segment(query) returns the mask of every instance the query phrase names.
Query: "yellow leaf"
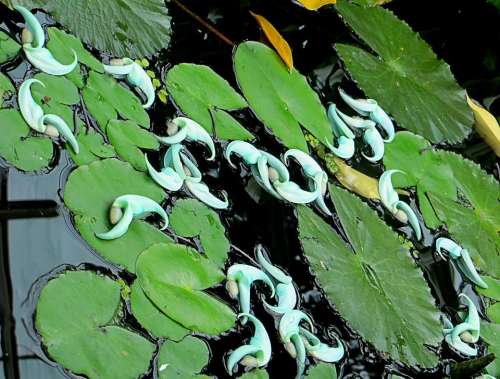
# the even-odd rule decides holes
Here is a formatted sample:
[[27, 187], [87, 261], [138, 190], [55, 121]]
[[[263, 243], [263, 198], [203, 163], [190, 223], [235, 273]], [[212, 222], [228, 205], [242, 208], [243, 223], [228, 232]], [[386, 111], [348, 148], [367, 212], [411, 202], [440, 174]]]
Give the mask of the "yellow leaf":
[[291, 49], [288, 43], [278, 31], [267, 19], [260, 15], [253, 13], [251, 10], [250, 13], [257, 21], [269, 41], [284, 62], [290, 70], [293, 68], [293, 58]]
[[335, 4], [337, 0], [296, 0], [296, 1], [307, 9], [310, 10], [316, 10], [326, 5], [331, 4]]
[[342, 160], [335, 157], [334, 160], [337, 166], [338, 170], [335, 174], [335, 176], [344, 187], [359, 195], [369, 199], [380, 199], [378, 188], [378, 180], [372, 177], [366, 175], [354, 169], [348, 165]]
[[469, 106], [472, 110], [475, 118], [475, 127], [478, 133], [483, 139], [492, 149], [499, 158], [500, 156], [500, 127], [498, 122], [496, 118], [484, 108], [478, 105], [471, 99], [467, 95], [467, 101]]

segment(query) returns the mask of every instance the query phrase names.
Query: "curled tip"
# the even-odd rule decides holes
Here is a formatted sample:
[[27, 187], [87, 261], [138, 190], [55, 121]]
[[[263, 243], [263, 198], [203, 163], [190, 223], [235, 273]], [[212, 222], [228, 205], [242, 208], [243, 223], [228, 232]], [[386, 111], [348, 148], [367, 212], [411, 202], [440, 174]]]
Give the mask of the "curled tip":
[[224, 155], [226, 159], [233, 168], [237, 168], [231, 160], [231, 154], [235, 153], [243, 159], [245, 163], [249, 165], [253, 165], [257, 163], [258, 158], [262, 155], [260, 151], [248, 142], [237, 140], [239, 141], [234, 141], [230, 142], [226, 148]]
[[164, 168], [161, 172], [156, 171], [149, 161], [145, 153], [145, 161], [149, 174], [154, 181], [162, 187], [170, 191], [177, 191], [182, 187], [183, 181], [177, 173], [176, 171], [169, 167]]
[[31, 34], [33, 41], [29, 45], [35, 48], [43, 48], [45, 41], [45, 37], [42, 26], [38, 20], [28, 9], [22, 6], [16, 5], [13, 8], [21, 14], [24, 19], [27, 28]]
[[256, 250], [256, 254], [257, 260], [267, 273], [271, 275], [274, 279], [281, 283], [288, 284], [292, 283], [292, 278], [284, 273], [282, 270], [272, 264], [266, 257], [263, 252], [263, 249], [261, 245], [257, 245]]
[[72, 63], [68, 64], [63, 64], [56, 60], [50, 51], [44, 47], [36, 48], [29, 45], [24, 45], [23, 47], [27, 58], [33, 66], [42, 71], [48, 74], [56, 76], [60, 76], [68, 74], [74, 70], [78, 62], [78, 58], [75, 51], [73, 49], [73, 55], [74, 57]]
[[227, 209], [229, 205], [229, 202], [226, 195], [224, 193], [224, 199], [222, 200], [216, 197], [212, 193], [211, 194], [207, 185], [201, 182], [192, 181], [188, 179], [185, 182], [186, 186], [193, 196], [194, 196], [204, 203], [213, 208], [218, 209]]
[[387, 136], [384, 140], [385, 143], [389, 143], [393, 141], [395, 137], [395, 131], [394, 126], [392, 121], [385, 111], [381, 107], [377, 105], [376, 109], [370, 114], [370, 119], [372, 120], [381, 126]]
[[450, 256], [454, 259], [456, 259], [460, 257], [462, 252], [462, 247], [452, 240], [447, 238], [441, 237], [436, 240], [436, 250], [439, 255], [444, 259], [444, 255], [443, 250], [448, 252]]
[[333, 130], [334, 134], [337, 138], [344, 137], [350, 139], [354, 139], [355, 137], [354, 133], [349, 128], [346, 124], [339, 116], [337, 112], [337, 108], [334, 103], [330, 103], [327, 114], [329, 120]]
[[378, 189], [382, 203], [393, 215], [398, 211], [395, 206], [399, 199], [399, 195], [395, 190], [392, 183], [392, 176], [396, 173], [403, 173], [402, 170], [387, 170], [380, 176], [379, 180]]
[[354, 155], [355, 149], [355, 144], [354, 140], [343, 136], [338, 137], [338, 147], [336, 147], [327, 140], [324, 141], [329, 150], [338, 157], [345, 159], [350, 159]]
[[480, 287], [485, 289], [489, 288], [487, 284], [478, 273], [473, 263], [469, 253], [467, 249], [462, 249], [460, 258], [456, 260], [457, 265], [462, 274], [475, 284]]
[[362, 154], [365, 158], [371, 162], [376, 162], [382, 159], [384, 154], [384, 142], [379, 132], [375, 127], [371, 127], [366, 129], [363, 134], [363, 139], [370, 147], [373, 152], [373, 156], [367, 156], [364, 154]]
[[289, 149], [284, 155], [284, 159], [286, 164], [288, 165], [288, 158], [291, 157], [295, 159], [299, 164], [307, 177], [314, 178], [318, 173], [322, 173], [323, 171], [319, 164], [309, 155], [302, 151], [297, 149]]
[[45, 126], [39, 122], [42, 117], [44, 113], [42, 108], [34, 100], [31, 93], [31, 85], [36, 83], [41, 85], [44, 87], [46, 86], [40, 80], [34, 79], [28, 79], [23, 82], [20, 87], [18, 93], [18, 101], [20, 110], [23, 117], [26, 122], [30, 127], [38, 132], [43, 133], [45, 132]]
[[271, 305], [264, 301], [264, 304], [267, 309], [275, 313], [280, 314], [284, 314], [294, 309], [297, 303], [297, 294], [295, 288], [292, 283], [287, 284], [279, 283], [276, 287], [276, 296], [278, 301], [278, 305], [276, 306]]
[[41, 117], [39, 121], [41, 125], [51, 126], [57, 130], [58, 132], [72, 148], [75, 153], [79, 155], [79, 146], [76, 138], [70, 128], [64, 120], [60, 117], [52, 114], [48, 114]]
[[173, 123], [178, 125], [182, 129], [186, 128], [187, 132], [186, 139], [191, 141], [204, 143], [208, 147], [211, 152], [211, 154], [208, 160], [213, 160], [216, 154], [215, 150], [215, 146], [212, 138], [208, 132], [198, 123], [193, 120], [186, 117], [178, 117], [172, 120]]
[[375, 128], [376, 124], [375, 122], [359, 117], [351, 117], [345, 114], [339, 110], [337, 108], [337, 113], [340, 117], [349, 127], [357, 129], [366, 129]]
[[314, 329], [312, 322], [309, 316], [300, 310], [295, 309], [284, 314], [280, 321], [278, 329], [282, 342], [286, 343], [290, 341], [291, 336], [299, 334], [299, 326], [302, 321], [306, 321], [309, 325], [311, 329]]
[[176, 129], [178, 131], [174, 134], [166, 136], [156, 136], [157, 139], [162, 143], [167, 145], [171, 145], [178, 144], [184, 140], [185, 138], [186, 140], [187, 132], [187, 128]]
[[398, 201], [395, 206], [397, 209], [403, 211], [406, 215], [408, 219], [408, 221], [415, 233], [415, 237], [417, 240], [421, 240], [422, 236], [421, 228], [419, 223], [418, 218], [413, 210], [409, 205], [402, 201]]
[[315, 191], [306, 191], [301, 189], [299, 185], [292, 181], [288, 181], [283, 183], [277, 181], [273, 184], [276, 190], [281, 197], [290, 202], [296, 204], [307, 204], [316, 200], [321, 194], [321, 189], [317, 187]]
[[361, 115], [368, 116], [372, 112], [376, 110], [378, 105], [376, 101], [371, 99], [355, 99], [348, 95], [343, 89], [339, 87], [338, 91], [342, 99], [354, 110]]

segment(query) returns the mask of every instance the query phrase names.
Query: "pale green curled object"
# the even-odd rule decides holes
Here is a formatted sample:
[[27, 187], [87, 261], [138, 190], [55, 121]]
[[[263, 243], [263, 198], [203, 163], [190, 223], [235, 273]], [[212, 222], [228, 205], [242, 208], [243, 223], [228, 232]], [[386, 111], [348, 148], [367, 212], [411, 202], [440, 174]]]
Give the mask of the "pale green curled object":
[[[226, 288], [229, 295], [232, 299], [238, 298], [241, 313], [247, 314], [250, 313], [250, 293], [252, 284], [257, 281], [265, 283], [271, 290], [271, 297], [274, 297], [275, 293], [275, 288], [273, 283], [267, 274], [258, 268], [244, 264], [234, 264], [227, 270], [227, 277]], [[244, 316], [242, 323], [246, 324], [246, 319]]]
[[327, 114], [334, 134], [337, 139], [338, 147], [336, 147], [327, 140], [325, 140], [326, 145], [332, 153], [339, 157], [343, 159], [350, 159], [354, 154], [355, 149], [354, 134], [340, 117], [337, 113], [337, 108], [334, 103], [330, 103]]
[[422, 234], [419, 221], [413, 209], [407, 204], [399, 199], [399, 195], [395, 190], [392, 184], [391, 178], [394, 173], [405, 173], [400, 170], [386, 170], [381, 176], [379, 180], [378, 188], [381, 200], [385, 208], [389, 210], [394, 217], [403, 223], [409, 223], [414, 231], [417, 240], [422, 239]]
[[170, 167], [163, 167], [160, 171], [156, 171], [154, 167], [150, 163], [145, 153], [145, 160], [148, 171], [152, 179], [162, 187], [170, 191], [178, 191], [182, 187], [183, 183], [183, 179], [179, 176], [175, 170]]
[[473, 263], [468, 250], [463, 248], [452, 240], [447, 238], [440, 237], [436, 241], [436, 250], [443, 260], [447, 260], [443, 252], [446, 251], [451, 258], [453, 263], [461, 273], [471, 281], [480, 287], [484, 288], [488, 288], [487, 284], [478, 273]]
[[169, 221], [166, 212], [160, 205], [150, 198], [138, 195], [121, 195], [115, 199], [109, 211], [109, 221], [115, 226], [107, 232], [101, 233], [95, 233], [98, 238], [105, 240], [111, 240], [116, 239], [124, 235], [127, 231], [133, 219], [142, 217], [152, 213], [158, 214], [162, 217], [164, 225], [161, 229], [162, 230], [166, 229]]
[[79, 154], [79, 145], [72, 131], [65, 121], [60, 117], [56, 115], [50, 114], [45, 115], [42, 108], [34, 101], [31, 92], [31, 86], [34, 84], [39, 84], [45, 87], [44, 83], [36, 79], [27, 79], [20, 86], [18, 94], [18, 101], [20, 110], [23, 117], [26, 122], [33, 130], [51, 137], [57, 137], [60, 135], [70, 144], [76, 154]]
[[167, 137], [157, 136], [157, 137], [160, 142], [164, 144], [171, 145], [180, 143], [185, 140], [188, 141], [200, 142], [206, 145], [210, 149], [211, 155], [207, 160], [213, 160], [215, 157], [215, 146], [211, 136], [202, 126], [193, 120], [185, 117], [177, 117], [169, 122], [167, 125]]
[[317, 337], [307, 329], [300, 327], [300, 332], [304, 342], [306, 349], [307, 353], [314, 358], [321, 361], [328, 363], [333, 363], [337, 362], [343, 358], [345, 351], [342, 343], [336, 335], [335, 338], [337, 343], [337, 347], [332, 347], [324, 343]]
[[301, 378], [305, 368], [306, 348], [303, 340], [300, 334], [300, 324], [304, 321], [310, 325], [311, 331], [313, 328], [312, 320], [303, 312], [299, 310], [291, 310], [283, 315], [281, 319], [278, 327], [280, 338], [290, 356], [296, 360], [297, 368], [296, 378], [299, 379]]
[[74, 59], [72, 63], [65, 65], [56, 60], [50, 51], [44, 47], [45, 39], [42, 27], [36, 17], [28, 10], [21, 6], [14, 6], [15, 11], [16, 10], [23, 16], [26, 26], [22, 33], [22, 37], [23, 49], [27, 58], [34, 67], [48, 74], [58, 76], [67, 74], [74, 70], [78, 62], [78, 58], [76, 52], [73, 50]]
[[384, 142], [388, 143], [392, 141], [395, 137], [395, 131], [393, 123], [391, 119], [387, 114], [378, 104], [375, 100], [371, 99], [354, 99], [346, 93], [339, 87], [338, 91], [343, 100], [354, 110], [359, 114], [365, 117], [369, 117], [369, 119], [380, 125], [387, 135], [387, 139], [384, 139]]
[[455, 326], [451, 322], [447, 317], [443, 317], [443, 333], [445, 337], [445, 341], [455, 350], [467, 356], [477, 356], [477, 349], [470, 346], [469, 344], [474, 344], [479, 340], [480, 332], [480, 319], [476, 307], [470, 298], [462, 292], [458, 297], [465, 299], [468, 310], [463, 322]]
[[376, 128], [376, 123], [371, 120], [364, 119], [360, 117], [351, 117], [343, 113], [337, 109], [337, 112], [340, 117], [346, 124], [352, 128], [359, 129], [363, 130], [363, 139], [373, 152], [373, 156], [368, 156], [363, 153], [362, 154], [365, 158], [371, 162], [376, 162], [383, 158], [384, 152], [384, 142], [381, 135]]
[[142, 107], [146, 109], [150, 108], [155, 99], [155, 90], [151, 79], [140, 65], [129, 58], [124, 58], [120, 59], [111, 59], [109, 65], [103, 65], [106, 72], [119, 79], [125, 79], [132, 87], [137, 88], [146, 96], [146, 102]]
[[265, 366], [271, 360], [272, 349], [269, 336], [262, 322], [252, 315], [248, 313], [240, 313], [237, 318], [249, 319], [253, 324], [255, 329], [254, 334], [247, 345], [240, 346], [229, 355], [226, 366], [229, 375], [233, 375], [236, 370], [238, 363], [248, 368], [253, 368]]

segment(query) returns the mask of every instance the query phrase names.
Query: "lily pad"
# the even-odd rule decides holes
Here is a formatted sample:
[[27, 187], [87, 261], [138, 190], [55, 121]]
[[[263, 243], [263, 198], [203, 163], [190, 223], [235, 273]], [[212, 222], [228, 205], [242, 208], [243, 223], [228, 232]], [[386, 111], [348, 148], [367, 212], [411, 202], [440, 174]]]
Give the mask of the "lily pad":
[[195, 250], [184, 245], [172, 244], [156, 244], [142, 253], [137, 260], [137, 276], [142, 288], [147, 296], [162, 312], [188, 329], [209, 335], [217, 335], [231, 328], [234, 324], [236, 316], [228, 306], [204, 291], [224, 280], [224, 275], [217, 266], [201, 255]]
[[184, 63], [174, 66], [166, 75], [166, 85], [169, 93], [179, 108], [188, 116], [200, 124], [211, 134], [223, 140], [251, 140], [254, 136], [249, 132], [234, 118], [227, 112], [246, 108], [247, 104], [243, 97], [236, 92], [225, 79], [221, 77], [208, 66]]
[[90, 114], [95, 120], [97, 124], [102, 131], [106, 131], [107, 124], [110, 120], [117, 119], [118, 115], [112, 104], [108, 101], [98, 92], [94, 89], [89, 87], [84, 87], [82, 91], [83, 100], [87, 109]]
[[0, 64], [10, 60], [16, 56], [21, 48], [21, 45], [4, 32], [0, 30]]
[[391, 11], [380, 7], [366, 8], [352, 4], [345, 0], [338, 0], [336, 8], [344, 20], [369, 47], [373, 50], [375, 54], [370, 53], [358, 47], [342, 44], [336, 44], [336, 48], [347, 69], [368, 97], [376, 100], [386, 111], [392, 115], [400, 126], [419, 134], [435, 143], [445, 142], [454, 143], [460, 142], [472, 132], [473, 116], [467, 104], [464, 90], [457, 84], [449, 67], [444, 61], [438, 59], [428, 44], [403, 21], [399, 20]]
[[64, 202], [73, 214], [75, 227], [81, 235], [93, 249], [110, 262], [131, 272], [135, 272], [135, 263], [138, 255], [150, 246], [156, 243], [170, 241], [170, 238], [151, 223], [143, 220], [134, 220], [125, 235], [117, 239], [109, 241], [101, 240], [96, 237], [94, 233], [109, 230], [111, 226], [108, 220], [109, 207], [118, 196], [129, 194], [134, 194], [149, 197], [160, 204], [165, 198], [165, 193], [145, 174], [134, 170], [130, 164], [114, 159], [107, 159], [94, 162], [87, 166], [82, 166], [73, 171], [68, 178], [64, 192]]
[[53, 156], [53, 145], [51, 140], [46, 137], [33, 137], [29, 135], [31, 130], [17, 110], [13, 109], [0, 109], [0, 144], [0, 155], [10, 163], [19, 169], [25, 171], [38, 171], [48, 166]]
[[9, 77], [0, 72], [0, 108], [2, 105], [4, 100], [10, 96], [15, 93], [15, 88]]
[[240, 87], [250, 106], [260, 120], [289, 148], [297, 148], [308, 152], [307, 146], [301, 126], [305, 128], [323, 143], [327, 140], [331, 143], [333, 138], [331, 127], [323, 107], [318, 96], [309, 85], [306, 78], [295, 69], [289, 71], [275, 51], [262, 43], [250, 41], [239, 44], [234, 55], [234, 69]]
[[147, 167], [145, 163], [144, 152], [140, 149], [154, 150], [158, 150], [160, 145], [158, 139], [151, 133], [138, 126], [135, 122], [131, 121], [111, 120], [106, 128], [106, 132], [110, 141], [119, 157], [128, 162], [137, 170], [147, 172]]
[[117, 325], [115, 320], [121, 307], [120, 285], [109, 278], [87, 271], [68, 271], [49, 281], [41, 292], [36, 311], [36, 327], [49, 354], [53, 359], [72, 372], [93, 379], [137, 378], [147, 371], [155, 348], [153, 344], [138, 334]]
[[269, 377], [269, 375], [266, 370], [262, 369], [254, 369], [246, 373], [239, 377], [241, 379], [268, 379]]
[[493, 299], [500, 302], [500, 280], [487, 276], [482, 276], [483, 280], [487, 283], [488, 287], [489, 288], [477, 288], [477, 291], [482, 295]]
[[70, 80], [63, 76], [55, 76], [44, 73], [39, 73], [34, 76], [34, 78], [39, 80], [46, 86], [38, 85], [34, 85], [32, 89], [33, 97], [37, 100], [41, 100], [45, 103], [52, 101], [67, 105], [73, 105], [79, 103], [80, 99], [78, 89]]
[[487, 343], [488, 347], [487, 349], [488, 353], [493, 353], [496, 355], [496, 359], [489, 365], [488, 365], [486, 369], [489, 374], [495, 377], [500, 376], [500, 324], [489, 323], [482, 320], [481, 325], [481, 338]]
[[132, 313], [139, 323], [154, 336], [162, 338], [167, 338], [175, 341], [179, 341], [189, 333], [189, 330], [185, 328], [175, 321], [171, 319], [159, 310], [145, 295], [138, 281], [135, 281], [131, 287], [130, 301]]
[[[142, 127], [149, 128], [150, 122], [147, 112], [143, 109], [139, 98], [130, 90], [121, 85], [112, 77], [106, 74], [102, 74], [92, 71], [89, 75], [87, 86], [95, 91], [88, 91], [84, 97], [85, 101], [90, 97], [94, 97], [91, 102], [92, 106], [85, 102], [89, 111], [97, 120], [98, 115], [101, 119], [105, 115], [109, 115], [111, 112], [105, 109], [111, 105], [121, 117], [134, 121]], [[93, 96], [98, 96], [97, 99]]]
[[337, 379], [337, 374], [335, 365], [321, 363], [311, 367], [309, 371], [306, 376], [306, 378], [311, 379]]
[[67, 28], [76, 36], [96, 49], [110, 53], [118, 57], [128, 56], [132, 58], [150, 56], [170, 44], [171, 20], [164, 2], [160, 0], [110, 0], [106, 1], [96, 0], [17, 0], [17, 2], [31, 8], [41, 8], [52, 15], [57, 21]]
[[453, 237], [464, 247], [468, 249], [481, 269], [496, 277], [500, 277], [500, 266], [497, 261], [500, 254], [500, 238], [498, 233], [500, 222], [500, 185], [494, 178], [486, 173], [476, 164], [454, 153], [441, 150], [434, 150], [428, 141], [409, 132], [399, 132], [393, 142], [387, 146], [384, 161], [387, 169], [399, 169], [405, 171], [407, 175], [394, 175], [394, 184], [401, 187], [409, 187], [416, 186], [420, 208], [427, 226], [434, 228], [444, 223]]
[[[388, 353], [395, 359], [407, 364], [433, 368], [438, 362], [436, 355], [425, 346], [438, 346], [442, 339], [439, 313], [421, 271], [415, 263], [406, 247], [401, 244], [397, 235], [383, 222], [373, 210], [354, 195], [332, 186], [330, 193], [342, 225], [350, 242], [349, 247], [335, 231], [309, 208], [304, 206], [298, 207], [300, 240], [305, 253], [320, 284], [327, 296], [339, 312], [360, 335], [374, 345], [378, 350]], [[366, 311], [360, 313], [360, 303]]]
[[97, 160], [108, 158], [112, 158], [116, 156], [113, 146], [106, 143], [105, 142], [102, 136], [93, 129], [89, 128], [88, 132], [82, 131], [77, 135], [77, 139], [80, 149], [79, 154], [75, 154], [72, 149], [68, 149], [69, 152], [74, 163], [79, 166], [87, 165]]
[[198, 237], [205, 253], [210, 260], [219, 266], [223, 266], [230, 248], [230, 244], [225, 235], [225, 230], [217, 213], [199, 201], [192, 199], [181, 199], [176, 201], [175, 205], [170, 216], [170, 224], [174, 232], [178, 235], [189, 238]]
[[180, 342], [167, 341], [161, 346], [157, 361], [158, 370], [160, 379], [183, 378], [209, 378], [208, 376], [202, 375], [196, 375], [208, 364], [209, 356], [209, 350], [207, 345], [203, 340], [191, 336], [187, 336]]

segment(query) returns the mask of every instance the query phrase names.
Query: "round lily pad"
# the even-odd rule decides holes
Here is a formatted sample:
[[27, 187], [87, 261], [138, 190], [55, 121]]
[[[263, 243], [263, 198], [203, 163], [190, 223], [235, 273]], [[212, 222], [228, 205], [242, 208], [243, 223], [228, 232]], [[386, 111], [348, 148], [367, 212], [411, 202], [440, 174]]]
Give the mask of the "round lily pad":
[[187, 336], [180, 342], [167, 341], [161, 346], [157, 361], [158, 372], [160, 379], [183, 378], [196, 378], [200, 379], [209, 377], [205, 375], [197, 375], [207, 365], [209, 358], [209, 350], [207, 345], [203, 340], [191, 336]]

